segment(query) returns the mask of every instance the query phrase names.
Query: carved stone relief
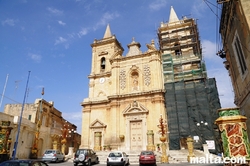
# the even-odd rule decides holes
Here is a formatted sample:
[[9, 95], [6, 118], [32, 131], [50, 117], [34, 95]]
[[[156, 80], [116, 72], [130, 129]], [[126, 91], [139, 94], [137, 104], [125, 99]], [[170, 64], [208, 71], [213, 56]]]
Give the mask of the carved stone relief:
[[150, 67], [147, 65], [145, 65], [144, 68], [144, 81], [146, 86], [149, 86], [151, 82], [151, 76]]
[[120, 72], [119, 80], [120, 82], [120, 86], [122, 90], [125, 89], [126, 85], [126, 74], [124, 69], [123, 68]]

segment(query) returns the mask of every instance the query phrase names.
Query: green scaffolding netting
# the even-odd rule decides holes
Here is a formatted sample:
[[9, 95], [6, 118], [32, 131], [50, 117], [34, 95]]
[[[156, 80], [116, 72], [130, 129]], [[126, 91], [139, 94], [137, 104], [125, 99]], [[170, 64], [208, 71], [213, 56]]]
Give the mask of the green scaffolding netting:
[[167, 108], [167, 112], [169, 133], [169, 146], [170, 150], [176, 150], [181, 149], [181, 140], [190, 136], [195, 137], [199, 136], [199, 140], [194, 141], [194, 147], [197, 149], [202, 149], [202, 144], [209, 140], [209, 141], [214, 140], [215, 145], [215, 149], [209, 151], [216, 153], [221, 152], [220, 143], [219, 144], [220, 139], [218, 130], [216, 125], [214, 125], [214, 121], [218, 118], [217, 110], [221, 108], [216, 83], [214, 78], [206, 79], [194, 82], [195, 81], [187, 82], [182, 81], [171, 83], [165, 83], [165, 100]]

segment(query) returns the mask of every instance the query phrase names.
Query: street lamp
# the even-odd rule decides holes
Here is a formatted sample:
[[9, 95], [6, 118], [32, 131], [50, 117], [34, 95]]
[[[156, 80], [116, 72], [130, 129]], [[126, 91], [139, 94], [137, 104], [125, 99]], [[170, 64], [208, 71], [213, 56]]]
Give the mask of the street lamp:
[[70, 136], [69, 134], [70, 138], [71, 136], [71, 147], [74, 147], [74, 135], [76, 132], [76, 130], [72, 129], [70, 130], [69, 131]]
[[208, 123], [203, 121], [199, 121], [201, 122], [196, 123], [197, 127], [199, 127], [201, 139], [202, 144], [206, 144], [205, 139], [203, 135], [204, 131], [204, 127], [209, 125], [208, 124]]

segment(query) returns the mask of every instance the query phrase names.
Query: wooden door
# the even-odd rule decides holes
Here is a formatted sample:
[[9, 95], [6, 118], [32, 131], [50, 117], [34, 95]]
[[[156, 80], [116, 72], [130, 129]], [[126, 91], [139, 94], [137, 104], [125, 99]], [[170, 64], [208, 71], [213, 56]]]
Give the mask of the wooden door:
[[130, 122], [130, 129], [131, 137], [130, 135], [131, 141], [131, 148], [129, 149], [134, 150], [141, 150], [142, 148], [142, 121], [134, 121]]

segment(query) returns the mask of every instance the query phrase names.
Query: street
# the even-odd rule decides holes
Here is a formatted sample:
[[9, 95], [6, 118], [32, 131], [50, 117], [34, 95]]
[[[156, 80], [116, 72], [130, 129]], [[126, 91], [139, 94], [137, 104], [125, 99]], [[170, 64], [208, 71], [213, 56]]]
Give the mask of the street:
[[[157, 166], [223, 166], [223, 164], [191, 164], [187, 163], [173, 164], [162, 163], [158, 163]], [[58, 166], [56, 165], [65, 166], [73, 166], [73, 162], [69, 162], [65, 161], [67, 162], [53, 163], [48, 163], [49, 166]], [[95, 164], [92, 166], [106, 166], [106, 164]], [[139, 166], [139, 164], [130, 164], [130, 166]], [[80, 163], [79, 166], [81, 166]]]

